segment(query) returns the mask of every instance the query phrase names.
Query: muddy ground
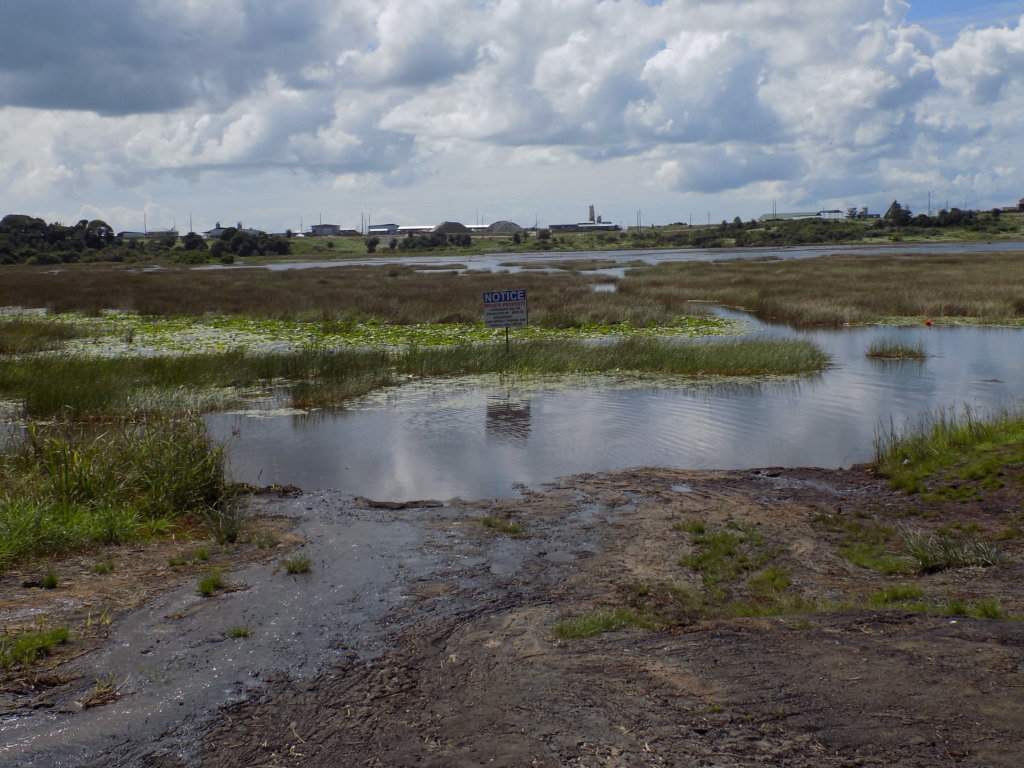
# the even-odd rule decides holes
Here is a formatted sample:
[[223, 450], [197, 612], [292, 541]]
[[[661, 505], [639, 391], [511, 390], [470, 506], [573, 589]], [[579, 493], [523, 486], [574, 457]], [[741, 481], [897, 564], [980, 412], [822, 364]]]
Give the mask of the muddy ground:
[[[39, 614], [72, 623], [105, 610], [106, 623], [81, 633], [34, 673], [13, 672], [3, 687], [0, 765], [195, 768], [351, 766], [1020, 766], [1024, 751], [1024, 625], [1024, 601], [1019, 483], [967, 503], [951, 504], [898, 495], [863, 467], [847, 471], [769, 470], [717, 473], [648, 469], [580, 476], [513, 499], [386, 504], [332, 492], [257, 496], [253, 502], [262, 530], [276, 532], [278, 543], [213, 553], [230, 572], [228, 587], [207, 598], [196, 595], [196, 579], [210, 566], [194, 559], [170, 568], [166, 552], [117, 550], [111, 573], [94, 574], [85, 555], [57, 590], [39, 590], [32, 572], [7, 573], [0, 584], [0, 607], [8, 625]], [[852, 544], [884, 540], [894, 556], [906, 531], [940, 532], [952, 540], [988, 540], [1003, 554], [999, 565], [889, 575], [856, 565], [842, 555]], [[683, 558], [699, 552], [698, 525], [741, 541], [737, 570], [712, 583]], [[612, 609], [628, 610], [635, 621], [592, 637], [559, 639], [560, 622]], [[296, 553], [311, 560], [309, 574], [287, 574], [281, 562]], [[881, 589], [914, 587], [913, 600], [880, 602]], [[753, 577], [770, 568], [787, 578], [768, 591]], [[195, 542], [174, 545], [194, 553]]]

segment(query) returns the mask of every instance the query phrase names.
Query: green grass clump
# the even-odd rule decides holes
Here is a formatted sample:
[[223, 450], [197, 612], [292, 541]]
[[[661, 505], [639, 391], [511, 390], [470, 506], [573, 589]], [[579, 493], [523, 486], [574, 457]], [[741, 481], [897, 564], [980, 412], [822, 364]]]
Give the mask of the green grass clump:
[[515, 521], [500, 517], [487, 515], [478, 519], [480, 523], [486, 527], [501, 533], [505, 534], [511, 538], [520, 538], [527, 535], [525, 528]]
[[815, 518], [815, 522], [823, 526], [829, 531], [842, 534], [839, 544], [839, 555], [857, 566], [887, 574], [900, 574], [912, 572], [913, 568], [911, 561], [896, 549], [897, 535], [891, 527], [858, 517], [856, 513], [852, 516], [836, 514], [832, 515], [822, 513]]
[[198, 594], [204, 597], [210, 597], [226, 586], [226, 578], [223, 572], [219, 570], [214, 570], [200, 577], [197, 583], [196, 590]]
[[921, 573], [931, 573], [953, 568], [973, 566], [992, 566], [1003, 562], [1003, 557], [998, 547], [990, 543], [973, 539], [954, 539], [944, 535], [929, 534], [918, 531], [908, 531], [905, 535], [906, 547]]
[[[1024, 412], [1003, 412], [982, 420], [968, 408], [960, 414], [945, 409], [925, 414], [914, 424], [902, 430], [891, 425], [887, 432], [876, 437], [874, 461], [880, 472], [889, 479], [894, 488], [910, 492], [920, 492], [926, 490], [925, 481], [932, 477], [940, 476], [949, 480], [945, 494], [968, 496], [974, 492], [974, 487], [982, 488], [1001, 483], [999, 477], [1007, 465], [1024, 461]], [[968, 482], [973, 486], [955, 491]]]
[[286, 557], [281, 563], [286, 573], [293, 575], [304, 574], [310, 572], [312, 565], [312, 561], [308, 556], [302, 555]]
[[62, 422], [46, 426], [30, 425], [25, 438], [0, 453], [0, 570], [22, 557], [60, 554], [97, 543], [113, 544], [142, 539], [167, 530], [172, 521], [225, 503], [224, 450], [210, 442], [200, 421], [177, 421], [159, 418], [142, 423], [123, 423], [90, 427]]
[[679, 521], [672, 524], [672, 530], [689, 533], [695, 535], [703, 535], [706, 531], [706, 525], [704, 521], [695, 519], [688, 519], [690, 520]]
[[70, 630], [66, 627], [52, 627], [54, 628], [24, 632], [11, 636], [6, 635], [0, 636], [0, 668], [8, 669], [18, 664], [27, 665], [35, 661], [38, 657], [47, 653], [55, 646], [67, 642], [70, 637]]
[[891, 575], [911, 573], [912, 565], [906, 558], [891, 552], [886, 544], [863, 541], [852, 541], [841, 547], [838, 553], [843, 557], [859, 567]]
[[250, 637], [252, 634], [252, 628], [245, 624], [237, 624], [229, 627], [225, 633], [226, 637], [238, 639]]
[[612, 609], [601, 609], [577, 618], [558, 623], [554, 628], [554, 634], [560, 639], [588, 638], [602, 633], [616, 630], [626, 626], [635, 626], [649, 628], [653, 625], [650, 618], [626, 608], [616, 608]]
[[895, 341], [875, 340], [869, 346], [866, 353], [869, 358], [895, 360], [924, 360], [927, 356], [923, 345], [919, 343], [914, 344]]
[[919, 604], [925, 594], [924, 589], [915, 585], [891, 585], [880, 590], [871, 595], [868, 599], [869, 604], [876, 606], [888, 606], [897, 605], [902, 606], [908, 603]]

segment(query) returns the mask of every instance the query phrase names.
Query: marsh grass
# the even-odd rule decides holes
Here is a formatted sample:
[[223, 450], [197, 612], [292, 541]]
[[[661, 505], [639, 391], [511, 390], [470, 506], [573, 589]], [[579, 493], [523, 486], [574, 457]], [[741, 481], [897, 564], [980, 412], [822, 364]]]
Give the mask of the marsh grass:
[[56, 349], [68, 340], [88, 335], [88, 330], [63, 323], [31, 318], [16, 317], [9, 319], [0, 319], [0, 355], [21, 355]]
[[166, 416], [208, 410], [226, 405], [222, 389], [265, 386], [275, 382], [291, 382], [293, 405], [302, 408], [334, 404], [398, 382], [398, 376], [435, 376], [491, 373], [546, 374], [601, 373], [621, 371], [696, 376], [794, 375], [820, 371], [831, 362], [819, 347], [804, 341], [741, 340], [700, 343], [679, 343], [653, 338], [632, 338], [609, 344], [590, 344], [580, 341], [519, 340], [507, 353], [505, 344], [469, 344], [407, 348], [394, 352], [359, 350], [305, 350], [277, 353], [228, 352], [221, 354], [169, 356], [146, 358], [88, 358], [70, 355], [24, 360], [0, 369], [0, 393], [20, 399], [31, 418], [60, 418], [78, 421], [103, 421], [130, 415], [136, 419], [156, 415]]
[[652, 338], [634, 338], [608, 344], [592, 344], [568, 341], [517, 342], [506, 355], [504, 344], [411, 349], [396, 355], [396, 366], [401, 373], [424, 375], [476, 374], [497, 371], [531, 374], [597, 373], [624, 371], [694, 376], [796, 375], [820, 371], [829, 365], [830, 359], [825, 352], [812, 343], [802, 341], [745, 339], [730, 341], [694, 343], [678, 343]]
[[[481, 319], [481, 294], [496, 287], [495, 275], [473, 271], [459, 275], [423, 272], [415, 265], [344, 266], [307, 270], [194, 270], [171, 268], [146, 274], [92, 265], [88, 269], [66, 264], [59, 274], [43, 274], [29, 267], [5, 266], [5, 279], [0, 285], [0, 306], [40, 307], [59, 313], [74, 311], [94, 314], [109, 309], [166, 317], [239, 316], [309, 321], [377, 321], [399, 325], [426, 323], [475, 323]], [[595, 293], [591, 287], [600, 277], [572, 272], [544, 274], [523, 272], [515, 275], [515, 287], [529, 290], [531, 323], [551, 327], [548, 316], [556, 314], [574, 325], [630, 322], [636, 325], [665, 324], [685, 315], [707, 313], [689, 303], [681, 292], [663, 294], [650, 301], [643, 297]]]
[[890, 360], [910, 360], [923, 361], [927, 356], [923, 344], [913, 344], [896, 341], [876, 340], [871, 343], [866, 352], [866, 356], [873, 359]]
[[914, 423], [901, 430], [891, 423], [889, 429], [876, 435], [874, 446], [874, 462], [895, 488], [912, 493], [926, 490], [926, 480], [940, 476], [950, 482], [941, 496], [972, 494], [975, 488], [1002, 482], [999, 478], [1007, 465], [1024, 461], [1024, 412], [1002, 412], [981, 420], [969, 407], [958, 413], [947, 409], [925, 413]]
[[857, 253], [833, 255], [810, 259], [770, 260], [736, 259], [713, 262], [687, 262], [669, 263], [629, 272], [619, 284], [617, 295], [652, 301], [673, 293], [683, 298], [746, 308], [759, 316], [802, 325], [836, 325], [877, 322], [897, 318], [923, 324], [925, 318], [972, 318], [982, 321], [1019, 323], [1024, 311], [1024, 263], [1019, 252], [948, 254], [901, 253], [897, 255]]
[[386, 353], [354, 350], [333, 353], [320, 350], [301, 350], [287, 353], [251, 353], [232, 351], [216, 354], [165, 356], [134, 358], [92, 358], [70, 355], [21, 360], [0, 370], [0, 392], [22, 400], [26, 414], [33, 418], [61, 417], [68, 420], [99, 421], [117, 418], [169, 415], [210, 410], [227, 405], [221, 389], [263, 385], [278, 381], [296, 381], [297, 397], [313, 400], [303, 387], [306, 382], [327, 382], [331, 388], [330, 399], [359, 395], [395, 381], [392, 361]]
[[0, 570], [22, 557], [55, 555], [97, 543], [118, 543], [143, 539], [167, 531], [175, 521], [225, 504], [224, 450], [211, 444], [200, 422], [159, 419], [141, 423], [122, 423], [93, 428], [65, 422], [30, 426], [25, 437], [0, 453]]

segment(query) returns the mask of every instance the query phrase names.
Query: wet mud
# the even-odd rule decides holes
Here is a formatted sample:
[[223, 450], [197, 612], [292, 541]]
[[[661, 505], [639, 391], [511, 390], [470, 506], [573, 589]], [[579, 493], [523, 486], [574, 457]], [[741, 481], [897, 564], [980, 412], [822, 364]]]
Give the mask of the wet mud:
[[[241, 562], [228, 573], [229, 588], [208, 599], [197, 596], [193, 577], [172, 582], [114, 620], [107, 634], [50, 673], [67, 679], [19, 707], [16, 693], [7, 692], [0, 765], [189, 768], [336, 766], [1018, 766], [1024, 737], [1024, 623], [870, 606], [868, 596], [895, 579], [855, 566], [839, 555], [840, 534], [820, 521], [842, 515], [891, 523], [913, 513], [915, 525], [972, 525], [992, 532], [1007, 524], [1020, 502], [1011, 496], [920, 513], [862, 467], [846, 471], [778, 470], [708, 473], [647, 469], [577, 476], [516, 498], [392, 503], [325, 492], [254, 500], [264, 518], [291, 520], [288, 554], [310, 558], [309, 573], [291, 575], [280, 565], [285, 551]], [[690, 544], [678, 524], [695, 520], [757, 532], [763, 547], [792, 575], [792, 591], [820, 602], [818, 609], [742, 618], [677, 616], [653, 629], [626, 626], [588, 638], [558, 639], [553, 629], [564, 620], [626, 605], [673, 616], [652, 587], [695, 579], [678, 561]], [[903, 577], [935, 595], [998, 600], [1008, 615], [1024, 613], [1020, 543], [1010, 539], [1002, 565]], [[118, 695], [96, 707], [79, 705], [98, 680], [118, 680]], [[233, 626], [248, 627], [248, 637], [230, 637]]]

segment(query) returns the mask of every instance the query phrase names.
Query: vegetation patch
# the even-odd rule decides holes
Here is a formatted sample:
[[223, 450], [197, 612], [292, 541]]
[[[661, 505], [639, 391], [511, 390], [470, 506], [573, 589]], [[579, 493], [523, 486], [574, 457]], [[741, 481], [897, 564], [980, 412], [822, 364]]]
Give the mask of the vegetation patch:
[[12, 635], [4, 634], [0, 635], [0, 668], [9, 669], [17, 664], [27, 666], [56, 646], [67, 642], [70, 638], [70, 628], [62, 626], [49, 628], [41, 627], [37, 630], [20, 632]]
[[629, 609], [621, 608], [601, 609], [583, 616], [557, 623], [554, 627], [554, 634], [559, 639], [574, 639], [585, 638], [631, 626], [651, 628], [655, 625], [651, 618]]
[[312, 561], [308, 556], [302, 555], [296, 555], [287, 557], [281, 561], [281, 565], [286, 573], [293, 575], [304, 574], [310, 572], [312, 567]]
[[948, 569], [975, 566], [987, 567], [1000, 564], [1004, 559], [998, 547], [990, 543], [974, 539], [966, 540], [954, 539], [945, 535], [928, 534], [917, 531], [909, 531], [905, 536], [906, 546], [918, 569], [923, 573], [932, 573]]
[[197, 582], [196, 591], [200, 596], [206, 597], [210, 597], [219, 591], [225, 588], [227, 584], [226, 577], [222, 570], [216, 569], [200, 577]]
[[167, 532], [175, 523], [226, 502], [223, 449], [212, 445], [200, 422], [155, 419], [142, 423], [123, 423], [94, 428], [65, 422], [30, 426], [24, 439], [0, 454], [0, 570], [26, 555], [52, 556], [98, 543], [117, 543], [143, 539]]
[[881, 474], [888, 477], [893, 487], [911, 493], [927, 491], [931, 487], [935, 489], [933, 498], [940, 500], [963, 500], [973, 497], [977, 492], [1000, 487], [1014, 467], [1024, 464], [1024, 413], [1007, 411], [982, 419], [968, 408], [959, 413], [944, 409], [924, 414], [913, 424], [901, 429], [893, 425], [884, 433], [876, 437], [874, 460]]
[[0, 356], [28, 354], [57, 349], [70, 340], [86, 335], [86, 329], [63, 322], [55, 322], [49, 320], [16, 316], [9, 319], [0, 318]]
[[526, 529], [520, 524], [507, 518], [489, 515], [478, 518], [479, 522], [484, 526], [488, 528], [504, 534], [511, 538], [520, 538], [528, 535]]
[[878, 340], [871, 343], [866, 352], [866, 357], [885, 360], [924, 360], [927, 356], [923, 344], [912, 344], [903, 342]]

